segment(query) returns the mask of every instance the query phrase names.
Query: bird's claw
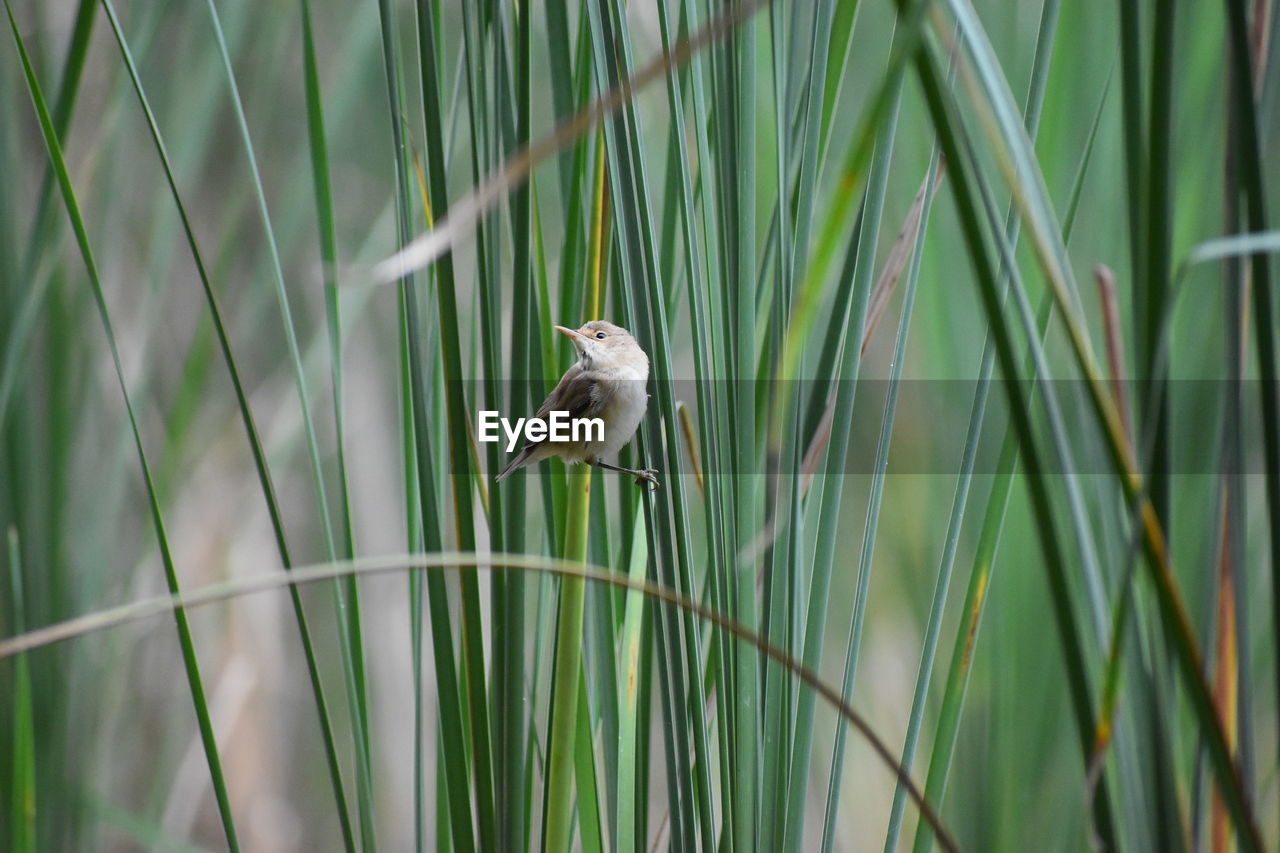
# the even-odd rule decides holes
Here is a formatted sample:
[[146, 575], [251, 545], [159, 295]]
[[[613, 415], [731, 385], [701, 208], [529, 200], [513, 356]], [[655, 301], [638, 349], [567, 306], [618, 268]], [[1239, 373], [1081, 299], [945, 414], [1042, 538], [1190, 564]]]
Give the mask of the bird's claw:
[[637, 487], [648, 483], [651, 491], [658, 489], [660, 485], [657, 475], [658, 473], [657, 469], [649, 468], [637, 472], [636, 483]]

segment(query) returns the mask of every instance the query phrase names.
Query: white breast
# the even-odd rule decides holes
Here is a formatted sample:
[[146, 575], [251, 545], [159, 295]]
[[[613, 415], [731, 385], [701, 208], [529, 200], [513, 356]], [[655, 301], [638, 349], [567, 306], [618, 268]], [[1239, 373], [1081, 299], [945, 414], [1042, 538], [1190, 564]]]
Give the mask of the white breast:
[[604, 442], [597, 444], [595, 449], [598, 456], [612, 456], [633, 437], [645, 413], [648, 399], [643, 379], [637, 378], [618, 383], [618, 388], [612, 399], [601, 414], [606, 424]]

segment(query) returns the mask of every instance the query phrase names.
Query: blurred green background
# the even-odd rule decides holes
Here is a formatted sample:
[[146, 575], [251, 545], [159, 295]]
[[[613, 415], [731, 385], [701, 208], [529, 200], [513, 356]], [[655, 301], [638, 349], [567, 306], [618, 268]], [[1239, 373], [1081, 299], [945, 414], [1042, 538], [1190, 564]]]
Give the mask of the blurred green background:
[[[399, 247], [398, 204], [413, 236], [429, 227], [417, 176], [456, 202], [518, 147], [508, 136], [517, 119], [521, 3], [428, 3], [438, 41], [443, 114], [424, 116], [417, 9], [409, 2], [309, 3], [333, 208], [345, 458], [338, 460], [324, 258], [308, 124], [303, 27], [297, 4], [215, 1], [280, 258], [339, 556], [345, 543], [338, 495], [349, 494], [353, 553], [360, 557], [415, 551], [418, 476], [405, 447], [433, 448], [440, 518], [431, 518], [446, 550], [471, 550], [455, 531], [457, 479], [474, 505], [477, 548], [491, 543], [490, 477], [451, 476], [440, 329], [457, 329], [464, 380], [506, 379], [527, 367], [505, 329], [525, 322], [533, 339], [589, 317], [563, 316], [567, 280], [582, 288], [588, 246], [565, 242], [591, 209], [596, 132], [533, 167], [532, 226], [505, 195], [485, 220], [489, 269], [471, 227], [455, 243], [457, 316], [441, 317], [434, 271], [417, 277], [428, 436], [406, 429], [406, 319], [398, 285], [374, 283], [370, 270]], [[276, 538], [202, 287], [146, 120], [105, 13], [90, 2], [14, 0], [13, 17], [51, 111], [78, 50], [84, 71], [60, 141], [102, 284], [177, 573], [183, 589], [280, 570]], [[13, 37], [0, 48], [0, 394], [0, 526], [12, 532], [0, 614], [5, 635], [166, 592], [163, 563], [120, 390]], [[157, 617], [0, 660], [0, 838], [33, 849], [220, 849], [227, 845], [172, 621]], [[295, 565], [329, 561], [304, 420], [265, 228], [209, 4], [120, 2], [114, 8], [172, 163], [262, 441]], [[940, 818], [965, 849], [1083, 849], [1092, 843], [1090, 804], [1041, 542], [1020, 473], [1003, 526]], [[1133, 764], [1106, 763], [1121, 847], [1140, 850], [1174, 837], [1194, 849], [1216, 849], [1212, 772], [1144, 571], [1127, 575], [1138, 553], [1093, 412], [1076, 397], [1063, 414], [1083, 474], [1048, 476], [1097, 710], [1114, 611], [1091, 610], [1064, 494], [1069, 480], [1079, 488], [1111, 607], [1132, 581], [1135, 607], [1118, 695]], [[247, 850], [342, 849], [344, 840], [315, 720], [315, 703], [287, 595], [279, 591], [191, 610], [191, 631], [239, 841]], [[417, 593], [400, 572], [358, 582], [369, 755], [362, 772], [334, 594], [319, 585], [302, 588], [355, 823], [357, 778], [368, 774], [371, 825], [355, 835], [393, 851], [450, 840], [446, 791], [435, 661], [413, 627]], [[1105, 366], [1104, 327], [1093, 265], [1114, 270], [1130, 375], [1145, 375], [1130, 332], [1136, 311], [1121, 53], [1118, 4], [1086, 2], [1061, 6], [1034, 153], [1059, 220], [1085, 161], [1069, 255], [1085, 325]], [[1239, 487], [1238, 690], [1234, 737], [1248, 749], [1243, 786], [1267, 844], [1279, 838], [1275, 648], [1262, 428], [1252, 383], [1240, 430], [1246, 474], [1176, 473], [1169, 477], [1169, 553], [1211, 684], [1216, 682], [1224, 488]], [[894, 444], [941, 451], [931, 474], [891, 472], [883, 478], [853, 703], [896, 755], [902, 748], [954, 497], [969, 408], [960, 404], [895, 419]], [[1221, 3], [1140, 3], [1143, 97], [1170, 92], [1169, 257], [1174, 268], [1200, 242], [1246, 228], [1229, 204], [1228, 19]], [[988, 326], [946, 165], [923, 238], [902, 373], [893, 361], [905, 285], [899, 282], [856, 374], [875, 381], [976, 380]], [[722, 228], [754, 230], [761, 280], [774, 275], [768, 237], [778, 195], [776, 76], [808, 82], [811, 17], [846, 5], [777, 2], [703, 54], [754, 66], [754, 150], [729, 144], [744, 128], [719, 124], [721, 87], [743, 73], [696, 64], [716, 119], [711, 150], [747, 151], [754, 203], [728, 207], [697, 197]], [[882, 88], [897, 18], [892, 3], [861, 3], [843, 66], [832, 69], [830, 137], [811, 192], [788, 170], [786, 194], [814, 212], [811, 250], [833, 213], [844, 158], [889, 121], [868, 111]], [[1008, 406], [995, 391], [959, 540], [912, 775], [923, 783]], [[859, 473], [827, 480], [823, 493], [842, 490], [819, 675], [838, 687], [875, 483], [870, 442], [853, 448]], [[1170, 316], [1169, 378], [1229, 379], [1229, 269], [1217, 262], [1191, 268]], [[529, 845], [538, 847], [557, 580], [531, 573], [523, 585], [527, 766]], [[878, 231], [862, 244], [878, 276], [930, 165], [935, 126], [909, 62]], [[838, 850], [882, 847], [896, 785], [862, 738], [849, 734], [831, 839]], [[1215, 471], [1226, 428], [1225, 383], [1173, 383], [1168, 417], [1174, 471]], [[529, 24], [529, 140], [544, 138], [563, 116], [554, 55], [570, 63], [576, 94], [603, 90], [579, 50], [548, 37], [548, 10], [533, 3]], [[669, 712], [655, 674], [646, 686], [649, 764], [639, 766], [641, 835], [655, 846], [704, 847], [706, 838], [676, 839], [669, 814], [681, 786], [662, 747]], [[661, 77], [633, 100], [653, 224], [664, 233], [680, 221], [667, 90]], [[1017, 106], [1023, 104], [1043, 18], [1040, 3], [979, 1], [974, 7]], [[991, 184], [1000, 216], [1010, 196], [982, 89], [963, 50], [953, 93], [972, 145], [970, 166]], [[629, 480], [596, 477], [590, 562], [625, 572], [636, 500]], [[552, 525], [564, 487], [559, 463], [536, 469], [500, 524], [522, 527], [524, 553], [559, 553]], [[821, 844], [838, 715], [818, 702], [807, 791], [799, 788], [802, 850]], [[668, 296], [669, 378], [693, 380], [700, 338], [687, 297], [694, 284], [682, 258], [658, 285]], [[717, 757], [706, 802], [717, 838], [730, 821], [713, 641], [702, 633], [708, 728]], [[840, 308], [839, 264], [858, 206], [833, 223], [841, 246], [819, 290], [817, 320], [796, 339], [811, 372]], [[1279, 61], [1269, 53], [1256, 77], [1265, 196], [1276, 208]], [[689, 501], [688, 544], [696, 578], [733, 568], [712, 560], [700, 487], [688, 470], [663, 479]], [[778, 343], [765, 330], [795, 314], [766, 288], [760, 302], [758, 425], [772, 396]], [[625, 3], [632, 71], [664, 52], [657, 4]], [[820, 495], [802, 504], [788, 563], [806, 591]], [[535, 229], [533, 280], [546, 299], [526, 321], [518, 297], [521, 228]], [[1149, 76], [1156, 20], [1176, 6], [1169, 74]], [[1076, 377], [1070, 342], [1054, 318], [1044, 348], [1056, 378]], [[387, 64], [400, 85], [407, 183], [398, 186]], [[607, 318], [624, 323], [625, 259], [616, 254], [604, 280]], [[955, 23], [949, 3], [925, 14], [928, 41], [943, 64]], [[1047, 291], [1041, 265], [1024, 238], [1017, 254], [1031, 306]], [[858, 394], [852, 417], [872, 437], [883, 414], [884, 393]], [[761, 478], [716, 468], [726, 506], [740, 487], [764, 496]], [[436, 186], [427, 162], [432, 127], [441, 127], [448, 187]], [[430, 625], [461, 638], [464, 604], [450, 575], [447, 622]], [[622, 594], [591, 591], [588, 611], [613, 613], [622, 635]], [[689, 453], [671, 432], [645, 434], [647, 461], [663, 469], [657, 445]], [[479, 572], [484, 632], [498, 619], [489, 573]], [[756, 838], [725, 849], [774, 849], [774, 826], [757, 815]], [[611, 749], [592, 694], [602, 789]], [[494, 660], [461, 664], [465, 678], [501, 681]], [[575, 45], [587, 23], [585, 6], [562, 4]], [[711, 311], [735, 284], [727, 271], [706, 285]], [[734, 528], [758, 533], [769, 516], [762, 502]], [[613, 810], [602, 805], [607, 849], [620, 849]], [[565, 193], [572, 174], [584, 180], [576, 221]], [[690, 105], [684, 155], [697, 164], [696, 122]], [[588, 662], [616, 655], [587, 634]], [[631, 216], [610, 191], [611, 228]], [[1274, 45], [1275, 25], [1254, 18], [1262, 45]], [[800, 657], [803, 619], [782, 640]], [[566, 352], [530, 375], [558, 376]], [[1042, 442], [1050, 435], [1040, 406], [1030, 413]], [[695, 2], [702, 23], [724, 7]], [[908, 804], [904, 848], [919, 814]], [[72, 34], [92, 15], [82, 50]], [[492, 344], [503, 376], [485, 367]]]

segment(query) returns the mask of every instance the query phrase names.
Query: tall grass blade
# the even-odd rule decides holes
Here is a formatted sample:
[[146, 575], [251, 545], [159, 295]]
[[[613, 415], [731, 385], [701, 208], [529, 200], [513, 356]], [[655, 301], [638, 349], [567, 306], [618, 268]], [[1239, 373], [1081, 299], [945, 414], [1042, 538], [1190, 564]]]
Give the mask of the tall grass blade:
[[[995, 141], [1008, 152], [1021, 192], [1015, 194], [1030, 230], [1038, 260], [1049, 278], [1078, 368], [1086, 385], [1090, 405], [1101, 430], [1118, 481], [1139, 522], [1147, 566], [1156, 591], [1157, 606], [1181, 676], [1187, 687], [1193, 711], [1206, 738], [1215, 775], [1226, 790], [1233, 817], [1252, 848], [1260, 844], [1255, 822], [1240, 787], [1240, 781], [1215, 712], [1202, 665], [1202, 658], [1177, 581], [1169, 563], [1168, 543], [1145, 488], [1116, 407], [1095, 361], [1080, 315], [1079, 300], [1061, 238], [1027, 140], [1018, 122], [1012, 119], [1008, 88], [994, 63], [989, 44], [964, 0], [949, 0], [976, 66], [1001, 134]], [[1084, 719], [1081, 693], [1077, 690], [1078, 720]]]
[[[637, 788], [642, 787], [647, 777], [638, 774], [638, 736], [640, 692], [640, 643], [645, 610], [643, 596], [629, 590], [626, 595], [621, 644], [621, 671], [619, 704], [620, 716], [618, 754], [618, 782], [615, 849], [620, 853], [635, 853], [637, 833], [643, 826], [643, 820], [637, 816]], [[644, 581], [648, 553], [643, 510], [637, 506], [628, 563], [628, 578], [634, 582]]]
[[[585, 608], [585, 584], [566, 577], [560, 586], [552, 673], [553, 684], [548, 727], [548, 758], [545, 787], [544, 850], [557, 851], [568, 850], [573, 824], [573, 782], [576, 774], [581, 845], [587, 850], [602, 846], [591, 734], [593, 730], [586, 688], [582, 649]], [[583, 289], [582, 320], [602, 316], [607, 245], [605, 176], [601, 159], [596, 170], [586, 263], [587, 280]], [[591, 525], [592, 467], [583, 465], [570, 470], [564, 527], [563, 554], [566, 560], [586, 563]], [[585, 734], [587, 755], [583, 755], [582, 741]]]
[[[590, 719], [580, 720], [579, 690], [582, 666], [581, 648], [585, 587], [583, 579], [566, 577], [561, 581], [555, 635], [555, 653], [548, 742], [548, 757], [545, 788], [546, 813], [544, 823], [543, 849], [555, 853], [568, 850], [572, 836], [574, 808], [573, 786], [576, 730], [581, 725], [590, 726]], [[581, 465], [571, 469], [564, 555], [565, 561], [584, 563], [586, 555], [591, 476], [591, 466]]]
[[[852, 697], [859, 662], [871, 571], [874, 563], [875, 545], [889, 457], [889, 452], [917, 283], [924, 236], [931, 200], [931, 190], [927, 190], [921, 217], [921, 229], [916, 239], [904, 295], [877, 445], [861, 551], [858, 566], [854, 608], [846, 651], [842, 692], [845, 697]], [[823, 849], [828, 852], [833, 848], [844, 764], [845, 735], [843, 730], [837, 733], [828, 787], [823, 832]], [[931, 159], [924, 183], [931, 188], [936, 178], [939, 164], [936, 153]], [[896, 122], [897, 109], [890, 112]]]
[[[720, 179], [730, 209], [723, 214], [726, 245], [725, 281], [730, 310], [724, 313], [732, 349], [728, 375], [734, 379], [731, 417], [738, 428], [731, 444], [734, 469], [742, 473], [758, 470], [756, 407], [753, 380], [756, 372], [756, 304], [753, 297], [756, 265], [755, 220], [757, 206], [754, 165], [756, 160], [755, 96], [755, 24], [743, 23], [727, 47], [721, 75], [725, 78], [721, 104], [729, 108], [717, 122], [725, 136], [724, 169]], [[759, 826], [761, 713], [758, 709], [762, 676], [760, 662], [755, 656], [737, 648], [734, 703], [738, 711], [735, 729], [735, 801], [733, 831], [736, 844], [748, 851], [755, 849], [762, 831]], [[738, 477], [734, 496], [735, 554], [750, 544], [761, 504], [757, 477]], [[761, 622], [756, 595], [757, 560], [739, 561], [732, 582], [734, 605], [730, 612], [751, 629]]]
[[[220, 352], [229, 372], [240, 414], [250, 446], [258, 479], [267, 505], [277, 549], [286, 570], [292, 567], [293, 561], [288, 545], [278, 501], [259, 435], [232, 350], [222, 314], [215, 296], [203, 256], [198, 246], [186, 205], [179, 190], [174, 170], [154, 113], [142, 84], [138, 69], [111, 0], [103, 0], [103, 6], [148, 125], [170, 192], [173, 197], [210, 312]], [[334, 792], [345, 846], [349, 850], [354, 849], [354, 841], [332, 726], [311, 632], [301, 599], [296, 590], [291, 593], [292, 604], [302, 643], [314, 700], [316, 704], [329, 774]]]
[[[1275, 337], [1275, 319], [1270, 262], [1266, 254], [1259, 252], [1251, 256], [1251, 284], [1259, 370], [1266, 494], [1272, 585], [1272, 616], [1280, 615], [1280, 506], [1280, 396]], [[1233, 105], [1240, 122], [1237, 141], [1247, 228], [1254, 232], [1264, 232], [1268, 227], [1257, 102], [1253, 84], [1254, 70], [1249, 49], [1246, 6], [1238, 0], [1229, 0], [1227, 7]], [[1274, 631], [1277, 694], [1280, 698], [1280, 631]]]
[[576, 783], [580, 846], [585, 853], [601, 853], [606, 849], [601, 817], [603, 804], [600, 799], [601, 786], [599, 782], [595, 758], [594, 727], [591, 717], [591, 710], [587, 694], [587, 677], [584, 671], [579, 677], [574, 752], [574, 771]]
[[[338, 552], [349, 558], [354, 556], [355, 548], [347, 473], [343, 403], [342, 341], [340, 306], [337, 272], [337, 241], [322, 93], [320, 86], [310, 0], [300, 0], [305, 90], [309, 144], [325, 298], [335, 434], [335, 458], [338, 483], [339, 517], [342, 535]], [[349, 587], [346, 593], [353, 602], [356, 591]]]
[[[171, 595], [179, 595], [180, 587], [157, 494], [125, 376], [97, 267], [58, 138], [9, 1], [4, 1], [12, 35], [18, 51], [29, 93], [38, 117], [42, 135], [91, 285], [96, 308], [106, 336], [116, 376], [128, 415], [134, 444], [147, 492], [150, 512], [165, 572], [166, 582]], [[209, 770], [224, 834], [229, 848], [238, 852], [239, 844], [199, 667], [185, 609], [180, 607], [173, 610], [185, 670], [192, 698], [201, 740]]]
[[[1154, 3], [1150, 86], [1151, 91], [1148, 165], [1144, 216], [1147, 229], [1145, 247], [1147, 254], [1144, 270], [1145, 292], [1133, 311], [1140, 330], [1137, 341], [1146, 377], [1157, 385], [1149, 393], [1159, 396], [1156, 410], [1141, 413], [1140, 424], [1152, 423], [1154, 432], [1153, 456], [1147, 480], [1153, 506], [1168, 535], [1171, 527], [1172, 498], [1169, 471], [1171, 458], [1169, 413], [1171, 402], [1166, 378], [1153, 373], [1156, 328], [1170, 298], [1172, 266], [1171, 201], [1177, 192], [1172, 166], [1174, 81], [1173, 62], [1177, 3], [1166, 0], [1158, 0]], [[1169, 814], [1163, 825], [1171, 826], [1174, 815]], [[1164, 846], [1173, 840], [1168, 837], [1157, 840]]]
[[[329, 504], [304, 367], [277, 243], [246, 116], [217, 8], [213, 0], [208, 0], [207, 5], [240, 137], [247, 161], [271, 262], [270, 266], [291, 363], [295, 388], [299, 401], [317, 506], [326, 552], [331, 558], [337, 555]], [[344, 591], [335, 585], [332, 592], [340, 624], [339, 633], [348, 702], [355, 723], [356, 773], [357, 796], [363, 846], [375, 847], [369, 725], [359, 602], [353, 586]]]
[[[1176, 196], [1176, 174], [1172, 170], [1175, 35], [1178, 3], [1156, 0], [1152, 9], [1150, 101], [1144, 216], [1146, 260], [1141, 265], [1140, 297], [1133, 306], [1140, 375], [1150, 383], [1149, 397], [1136, 415], [1143, 436], [1150, 435], [1152, 441], [1146, 479], [1153, 513], [1160, 521], [1167, 537], [1171, 535], [1174, 521], [1171, 470], [1172, 461], [1170, 411], [1172, 386], [1165, 373], [1155, 371], [1158, 325], [1171, 297], [1172, 235], [1171, 199]], [[1152, 773], [1155, 805], [1154, 824], [1155, 843], [1165, 849], [1184, 845], [1181, 810], [1171, 779], [1167, 726], [1162, 724], [1163, 709], [1172, 701], [1172, 691], [1153, 684], [1154, 701], [1149, 704], [1153, 723], [1146, 727], [1155, 764]], [[1127, 606], [1117, 612], [1115, 644], [1118, 662], [1128, 611]], [[1156, 670], [1165, 668], [1166, 651], [1152, 643], [1151, 652]], [[1127, 587], [1121, 597], [1126, 603], [1130, 597]]]
[[[458, 315], [453, 257], [445, 254], [435, 266], [437, 305], [445, 399], [454, 523], [457, 542], [464, 549], [475, 548], [476, 529], [471, 494], [471, 467], [468, 426], [469, 416], [464, 391], [459, 331], [452, 319]], [[462, 606], [461, 643], [465, 709], [468, 718], [480, 847], [491, 849], [496, 828], [493, 764], [479, 589], [474, 572], [464, 571], [458, 576]], [[437, 223], [449, 216], [449, 209], [437, 71], [439, 51], [435, 26], [428, 3], [419, 5], [419, 42], [424, 116], [428, 124], [427, 143], [428, 186], [433, 214]], [[434, 632], [444, 631], [448, 621], [434, 622]], [[388, 45], [395, 35], [393, 29], [385, 34]], [[418, 355], [412, 360], [423, 366]], [[410, 310], [410, 323], [416, 323]]]
[[[686, 274], [690, 321], [695, 342], [695, 375], [697, 382], [699, 428], [707, 475], [700, 476], [710, 569], [707, 574], [709, 600], [724, 612], [731, 612], [727, 576], [717, 568], [726, 565], [725, 481], [717, 474], [727, 469], [721, 430], [726, 417], [724, 395], [716, 393], [715, 377], [725, 376], [722, 350], [713, 336], [715, 311], [709, 304], [713, 291], [711, 282], [718, 281], [716, 225], [706, 198], [711, 192], [708, 166], [697, 171], [703, 192], [703, 232], [699, 240], [694, 170], [683, 142], [686, 138], [685, 105], [681, 82], [673, 68], [667, 75], [668, 110], [671, 118], [675, 173], [678, 189], [672, 200], [679, 212], [679, 232]], [[721, 838], [731, 844], [735, 815], [741, 805], [736, 797], [730, 736], [737, 718], [731, 703], [721, 700], [716, 730], [720, 761]], [[695, 144], [700, 164], [710, 162], [702, 68], [695, 61], [689, 72]], [[713, 636], [711, 653], [716, 659], [714, 690], [719, 697], [733, 696], [728, 668], [733, 655], [723, 636]], [[675, 37], [673, 16], [666, 0], [659, 1], [658, 10], [664, 49], [670, 51]], [[686, 3], [682, 29], [696, 29], [696, 4]], [[703, 812], [710, 814], [713, 805], [706, 803]], [[698, 463], [692, 450], [687, 457]]]
[[[971, 671], [973, 651], [990, 590], [992, 572], [1012, 489], [1018, 454], [1017, 436], [1011, 424], [1005, 430], [983, 518], [958, 626], [928, 767], [925, 796], [933, 806], [941, 807], [959, 728], [960, 715]], [[1069, 241], [1109, 90], [1109, 79], [1098, 103], [1075, 177], [1064, 220], [1064, 238]], [[1042, 345], [1051, 316], [1052, 300], [1045, 296], [1037, 313], [1036, 334]], [[922, 823], [918, 826], [913, 846], [914, 853], [926, 853], [931, 844], [930, 828]], [[989, 338], [979, 382], [989, 379], [988, 356], [994, 358], [994, 349]], [[1026, 368], [1032, 377], [1029, 398], [1034, 391], [1040, 377], [1034, 372], [1035, 362], [1028, 356]], [[1033, 114], [1029, 109], [1036, 101], [1034, 84], [1028, 98], [1029, 117]], [[980, 389], [975, 395], [975, 411], [979, 394], [986, 394]]]
[[[875, 245], [879, 233], [897, 125], [903, 75], [900, 67], [888, 77], [889, 106], [882, 124], [878, 127], [867, 185], [867, 194], [856, 237], [858, 248], [853, 273], [854, 306], [840, 364], [835, 416], [839, 424], [850, 423], [862, 352], [861, 345], [875, 269]], [[827, 461], [827, 486], [834, 485], [829, 491], [824, 485], [813, 571], [815, 584], [810, 593], [808, 625], [810, 634], [805, 641], [805, 654], [816, 662], [821, 656], [822, 636], [818, 633], [825, 622], [828, 603], [824, 588], [830, 583], [842, 490], [838, 478], [843, 474], [848, 441], [835, 440]], [[870, 568], [868, 551], [874, 538], [874, 516], [878, 499], [873, 496], [869, 502], [854, 614], [847, 641], [842, 696], [851, 696], [861, 629], [859, 607], [864, 601]], [[832, 850], [835, 842], [835, 821], [842, 775], [843, 734], [838, 732], [826, 794], [822, 843], [824, 851]], [[796, 726], [802, 731], [812, 725], [813, 704], [802, 699]], [[803, 749], [802, 764], [791, 771], [796, 785], [806, 778], [807, 749]], [[888, 447], [877, 447], [876, 472], [882, 471], [882, 457]], [[895, 47], [908, 36], [895, 27]], [[891, 424], [890, 403], [886, 399], [885, 418]], [[882, 443], [886, 437], [882, 422]], [[884, 482], [880, 474], [875, 482]]]
[[[19, 374], [20, 356], [32, 333], [50, 282], [48, 277], [36, 278], [36, 270], [45, 238], [55, 221], [51, 204], [55, 175], [51, 166], [45, 166], [36, 200], [36, 213], [27, 243], [28, 248], [20, 269], [21, 281], [30, 282], [31, 286], [6, 331], [3, 359], [0, 363], [0, 424], [5, 423], [8, 404]], [[59, 140], [65, 140], [69, 128], [83, 75], [98, 4], [97, 0], [80, 0], [58, 90], [52, 109], [52, 125]]]
[[[628, 103], [603, 127], [617, 236], [618, 287], [615, 299], [625, 323], [651, 355], [655, 398], [641, 427], [640, 454], [657, 453], [664, 471], [683, 471], [675, 412], [671, 347], [666, 307], [669, 297], [658, 274], [658, 253], [638, 117], [633, 104]], [[672, 725], [664, 743], [676, 792], [672, 822], [674, 843], [713, 845], [708, 738], [703, 710], [705, 703], [701, 639], [691, 619], [681, 614], [659, 613], [657, 633], [663, 692]], [[660, 489], [649, 506], [648, 528], [655, 539], [653, 550], [658, 578], [692, 597], [694, 593], [687, 512], [683, 487]], [[627, 19], [619, 3], [606, 1], [587, 5], [597, 88], [616, 90], [632, 67]], [[611, 47], [618, 53], [612, 58], [605, 52]]]
[[[526, 848], [523, 778], [527, 744], [525, 674], [526, 597], [524, 576], [515, 575], [494, 583], [495, 605], [493, 651], [495, 726], [495, 766], [497, 813], [504, 816], [499, 832], [499, 844], [508, 849]], [[515, 192], [511, 200], [512, 278], [515, 295], [512, 313], [511, 351], [514, 361], [528, 362], [529, 373], [519, 379], [533, 380], [541, 374], [542, 362], [540, 329], [549, 334], [547, 324], [538, 322], [534, 243], [533, 182]], [[517, 16], [513, 94], [517, 106], [514, 135], [503, 149], [508, 157], [528, 144], [531, 135], [533, 74], [532, 59], [533, 6], [521, 5], [515, 12]], [[504, 497], [507, 526], [499, 540], [507, 550], [523, 550], [527, 547], [525, 525], [526, 479], [516, 478], [509, 482]], [[521, 385], [532, 396], [534, 382], [527, 381], [512, 387], [509, 397], [511, 411], [520, 408]], [[500, 323], [486, 330], [497, 344], [502, 340]]]
[[[1074, 713], [1083, 756], [1088, 760], [1093, 732], [1092, 705], [1078, 630], [1068, 602], [1063, 559], [1050, 507], [1047, 488], [1030, 421], [1030, 409], [1020, 382], [1008, 381], [1004, 383], [1009, 400], [1009, 410], [1015, 426], [1028, 476], [1028, 484], [1052, 592], [1055, 616], [1067, 665]], [[1010, 332], [1005, 324], [994, 266], [988, 256], [983, 229], [970, 182], [969, 167], [957, 137], [957, 120], [948, 105], [933, 56], [926, 49], [916, 55], [916, 65], [931, 116], [952, 178], [951, 184], [970, 259], [974, 267], [1002, 373], [1009, 380], [1018, 376]], [[1105, 841], [1114, 837], [1108, 797], [1101, 791], [1095, 801], [1095, 829]]]
[[[9, 849], [17, 853], [34, 853], [38, 848], [36, 829], [37, 799], [36, 776], [36, 753], [30, 671], [27, 656], [18, 655], [13, 668], [13, 721], [10, 759], [12, 763], [11, 801], [9, 811]], [[21, 555], [17, 530], [10, 528], [7, 535], [7, 554], [10, 578], [9, 586], [12, 605], [12, 625], [15, 633], [22, 634], [26, 629], [24, 618], [26, 607], [22, 581]]]

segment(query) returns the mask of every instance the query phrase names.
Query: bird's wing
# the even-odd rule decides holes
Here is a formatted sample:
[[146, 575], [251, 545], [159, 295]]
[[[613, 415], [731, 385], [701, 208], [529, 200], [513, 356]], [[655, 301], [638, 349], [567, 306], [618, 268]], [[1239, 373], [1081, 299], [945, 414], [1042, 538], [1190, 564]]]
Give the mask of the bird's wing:
[[[579, 364], [575, 363], [565, 372], [560, 381], [538, 409], [535, 418], [544, 419], [553, 411], [566, 411], [571, 419], [594, 416], [600, 406], [597, 376], [583, 370]], [[537, 446], [540, 442], [531, 441], [525, 444], [525, 450]]]
[[[583, 371], [579, 363], [575, 363], [565, 372], [560, 381], [536, 412], [535, 417], [544, 420], [551, 411], [567, 411], [571, 418], [594, 417], [602, 407], [599, 396], [598, 379], [595, 375]], [[500, 482], [516, 470], [527, 464], [534, 452], [546, 439], [540, 441], [526, 441], [519, 454], [512, 458], [495, 479]]]

